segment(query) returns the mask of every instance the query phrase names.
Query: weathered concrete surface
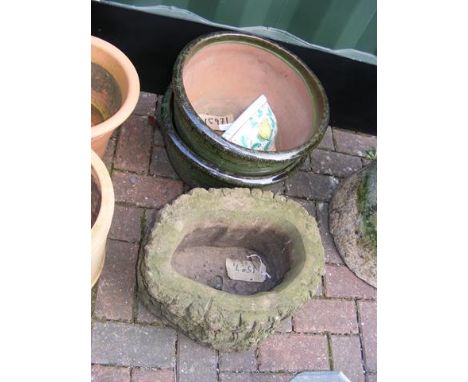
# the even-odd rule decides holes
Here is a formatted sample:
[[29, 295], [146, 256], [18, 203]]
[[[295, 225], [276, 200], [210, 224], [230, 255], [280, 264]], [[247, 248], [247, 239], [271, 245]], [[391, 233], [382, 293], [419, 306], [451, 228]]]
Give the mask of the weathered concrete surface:
[[[149, 243], [140, 257], [138, 272], [139, 295], [149, 310], [184, 332], [191, 338], [223, 351], [246, 350], [275, 331], [281, 320], [290, 315], [314, 295], [324, 270], [324, 252], [316, 222], [303, 207], [293, 201], [267, 191], [242, 189], [194, 189], [189, 194], [183, 195], [162, 210], [149, 239]], [[205, 284], [187, 278], [176, 272], [171, 262], [174, 253], [184, 238], [196, 228], [214, 226], [225, 227], [228, 233], [230, 227], [257, 230], [272, 229], [290, 237], [292, 249], [291, 268], [280, 284], [271, 290], [251, 295], [239, 295], [215, 289]]]
[[347, 266], [360, 278], [376, 288], [377, 284], [377, 186], [376, 182], [377, 162], [373, 161], [370, 165], [346, 179], [337, 190], [330, 203], [330, 218], [329, 222], [330, 231], [334, 238], [335, 244]]

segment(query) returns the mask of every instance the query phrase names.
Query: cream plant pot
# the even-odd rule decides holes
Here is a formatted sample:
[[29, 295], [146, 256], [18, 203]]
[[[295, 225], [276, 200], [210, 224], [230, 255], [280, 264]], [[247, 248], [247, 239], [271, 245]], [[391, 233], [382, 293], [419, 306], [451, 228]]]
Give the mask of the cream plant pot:
[[139, 98], [140, 87], [139, 78], [135, 68], [132, 63], [124, 53], [111, 44], [99, 38], [91, 37], [91, 118], [92, 148], [102, 159], [108, 142], [108, 141], [114, 130], [120, 126], [131, 114], [135, 108]]
[[99, 211], [96, 220], [92, 226], [91, 231], [91, 287], [93, 287], [100, 275], [104, 265], [106, 252], [106, 244], [107, 238], [112, 221], [114, 209], [114, 192], [111, 179], [106, 167], [97, 154], [92, 149], [91, 158], [91, 175], [100, 193], [101, 197]]

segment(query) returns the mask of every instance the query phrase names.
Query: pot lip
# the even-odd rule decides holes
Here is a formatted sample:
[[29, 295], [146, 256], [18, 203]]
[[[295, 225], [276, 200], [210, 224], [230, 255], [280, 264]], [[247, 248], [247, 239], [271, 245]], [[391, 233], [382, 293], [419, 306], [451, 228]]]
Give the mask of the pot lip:
[[113, 186], [110, 176], [105, 165], [98, 155], [91, 149], [91, 167], [94, 172], [98, 182], [101, 195], [101, 200], [99, 212], [95, 222], [91, 229], [92, 241], [93, 247], [96, 238], [102, 235], [107, 235], [107, 233], [110, 228], [113, 216], [115, 200]]
[[[174, 87], [174, 96], [180, 101], [181, 106], [190, 117], [198, 131], [200, 131], [210, 138], [215, 145], [221, 147], [226, 147], [237, 155], [249, 158], [262, 159], [268, 161], [283, 161], [289, 158], [301, 156], [303, 152], [311, 149], [318, 144], [328, 128], [329, 118], [329, 106], [328, 99], [322, 84], [316, 75], [296, 55], [277, 44], [264, 38], [249, 33], [227, 32], [223, 31], [203, 35], [186, 45], [179, 54], [173, 68], [172, 82], [170, 86]], [[209, 128], [199, 116], [193, 107], [187, 95], [183, 82], [183, 69], [188, 60], [197, 52], [201, 49], [209, 45], [217, 43], [244, 43], [270, 52], [283, 60], [288, 65], [293, 68], [304, 81], [310, 91], [309, 82], [314, 83], [317, 89], [317, 93], [322, 99], [324, 105], [319, 125], [316, 131], [308, 141], [301, 145], [289, 150], [272, 152], [258, 151], [246, 148], [230, 142], [220, 137]], [[282, 59], [282, 54], [288, 55], [292, 60], [288, 62]], [[177, 87], [180, 91], [175, 91]]]
[[173, 125], [172, 115], [173, 93], [169, 87], [164, 96], [160, 112], [160, 117], [163, 133], [163, 135], [167, 135], [171, 141], [181, 153], [185, 157], [190, 159], [192, 164], [196, 166], [199, 170], [220, 181], [239, 187], [260, 187], [272, 185], [283, 181], [300, 167], [300, 161], [294, 163], [279, 172], [275, 174], [264, 175], [256, 177], [254, 176], [247, 176], [234, 174], [228, 171], [222, 171], [217, 167], [212, 165], [194, 152], [189, 148], [178, 134]]
[[117, 112], [109, 118], [91, 128], [92, 138], [95, 138], [115, 129], [123, 123], [131, 114], [135, 108], [139, 98], [140, 88], [139, 76], [134, 66], [128, 57], [123, 52], [113, 45], [106, 41], [94, 36], [91, 36], [91, 45], [101, 49], [109, 55], [114, 57], [118, 62], [122, 68], [129, 85], [128, 88], [128, 95], [123, 101], [121, 106]]

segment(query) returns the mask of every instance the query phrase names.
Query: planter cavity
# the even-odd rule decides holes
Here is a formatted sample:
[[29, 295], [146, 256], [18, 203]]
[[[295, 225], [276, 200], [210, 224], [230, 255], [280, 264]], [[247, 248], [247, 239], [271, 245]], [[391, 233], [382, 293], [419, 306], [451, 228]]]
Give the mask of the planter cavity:
[[[319, 80], [297, 57], [278, 45], [259, 37], [238, 33], [222, 32], [200, 37], [184, 48], [179, 55], [174, 67], [171, 87], [174, 95], [173, 112], [175, 130], [182, 140], [195, 155], [225, 173], [256, 177], [289, 172], [305, 158], [312, 148], [318, 145], [328, 125], [329, 111], [327, 97]], [[275, 152], [257, 151], [241, 147], [226, 140], [210, 129], [198, 114], [222, 115], [233, 114], [235, 119], [261, 94], [265, 95], [276, 117], [278, 124], [278, 132]]]
[[[312, 297], [320, 283], [324, 268], [324, 252], [316, 222], [300, 204], [268, 191], [241, 189], [206, 189], [196, 188], [189, 193], [181, 196], [161, 211], [153, 228], [144, 251], [140, 255], [137, 274], [139, 296], [151, 312], [194, 339], [223, 351], [236, 351], [248, 349], [275, 331], [281, 320], [290, 315]], [[226, 259], [243, 260], [254, 257], [257, 263], [266, 265], [264, 281], [253, 282], [231, 279], [227, 274]]]
[[138, 101], [140, 88], [138, 75], [133, 65], [127, 57], [119, 49], [105, 41], [92, 36], [91, 45], [91, 113], [92, 148], [102, 159], [109, 139], [113, 131], [123, 123], [130, 115], [133, 111]]
[[91, 256], [91, 287], [93, 287], [99, 277], [104, 265], [106, 250], [106, 243], [109, 230], [111, 225], [114, 209], [114, 194], [112, 182], [106, 167], [102, 161], [96, 153], [92, 150], [91, 163], [91, 194], [92, 198], [91, 209], [91, 243], [92, 247]]

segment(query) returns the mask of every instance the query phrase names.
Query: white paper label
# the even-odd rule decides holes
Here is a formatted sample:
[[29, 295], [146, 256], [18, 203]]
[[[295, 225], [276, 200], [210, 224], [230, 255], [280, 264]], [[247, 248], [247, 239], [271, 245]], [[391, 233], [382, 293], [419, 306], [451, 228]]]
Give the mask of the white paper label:
[[231, 142], [244, 147], [255, 150], [270, 151], [276, 150], [275, 145], [275, 141], [277, 133], [277, 122], [273, 112], [265, 96], [261, 95], [235, 120], [223, 134], [222, 137]]
[[233, 280], [238, 280], [250, 282], [264, 282], [267, 275], [265, 263], [264, 265], [263, 262], [256, 260], [235, 260], [227, 258], [226, 261], [226, 267], [229, 278]]
[[199, 114], [200, 118], [213, 130], [216, 131], [225, 131], [221, 129], [220, 130], [220, 125], [230, 124], [234, 121], [234, 117], [233, 114], [230, 114], [222, 116], [213, 115], [205, 114]]

